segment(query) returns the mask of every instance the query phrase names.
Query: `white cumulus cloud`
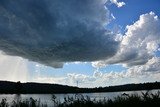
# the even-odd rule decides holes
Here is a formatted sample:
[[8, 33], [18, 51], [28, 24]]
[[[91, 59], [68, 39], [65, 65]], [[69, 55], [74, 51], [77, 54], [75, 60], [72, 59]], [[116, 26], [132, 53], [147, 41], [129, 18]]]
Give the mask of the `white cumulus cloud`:
[[118, 50], [115, 56], [114, 56], [109, 59], [104, 60], [96, 62], [93, 62], [93, 66], [96, 67], [100, 67], [105, 66], [108, 64], [113, 64], [118, 63], [122, 64], [126, 66], [131, 66], [142, 65], [146, 63], [155, 56], [155, 52], [159, 50], [158, 49], [160, 44], [160, 29], [159, 31], [160, 25], [160, 19], [156, 16], [154, 12], [152, 12], [145, 14], [141, 15], [138, 21], [137, 20], [134, 24], [126, 26], [127, 32], [122, 37], [120, 45]]
[[113, 3], [114, 4], [119, 8], [125, 5], [125, 3], [123, 2], [118, 2], [118, 0], [110, 0], [112, 4]]

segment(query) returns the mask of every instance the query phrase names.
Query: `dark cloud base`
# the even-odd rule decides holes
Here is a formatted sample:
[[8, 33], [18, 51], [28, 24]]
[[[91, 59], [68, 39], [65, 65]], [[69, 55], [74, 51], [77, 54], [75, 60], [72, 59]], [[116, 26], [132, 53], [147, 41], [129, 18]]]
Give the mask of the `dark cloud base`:
[[104, 28], [104, 25], [108, 20], [107, 16], [108, 10], [105, 10], [103, 0], [42, 0], [15, 0], [17, 1], [9, 0], [1, 0], [0, 3], [0, 50], [2, 50], [7, 54], [11, 55], [18, 56], [50, 66], [57, 67], [62, 67], [62, 62], [85, 61], [91, 61], [102, 60], [112, 56], [116, 53], [118, 48], [119, 44], [114, 38], [114, 35], [109, 31]]

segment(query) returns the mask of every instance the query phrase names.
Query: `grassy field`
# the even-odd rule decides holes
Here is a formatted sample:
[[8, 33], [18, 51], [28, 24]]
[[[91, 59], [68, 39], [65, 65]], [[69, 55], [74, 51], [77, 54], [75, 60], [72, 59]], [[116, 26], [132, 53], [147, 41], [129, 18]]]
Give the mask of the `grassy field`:
[[[53, 95], [51, 99], [53, 102], [53, 106], [51, 107], [160, 107], [160, 92], [158, 92], [154, 94], [147, 92], [146, 93], [142, 93], [142, 96], [141, 96], [137, 94], [127, 95], [129, 94], [123, 94], [120, 96], [118, 96], [113, 99], [109, 99], [105, 98], [101, 100], [91, 99], [87, 96], [82, 96], [82, 95], [71, 97], [66, 97], [64, 98], [64, 102], [61, 102], [57, 100], [55, 95]], [[32, 98], [17, 102], [16, 101], [12, 101], [12, 102], [13, 103], [9, 104], [6, 99], [2, 99], [0, 103], [0, 107], [50, 107], [46, 104], [43, 104], [40, 102]]]

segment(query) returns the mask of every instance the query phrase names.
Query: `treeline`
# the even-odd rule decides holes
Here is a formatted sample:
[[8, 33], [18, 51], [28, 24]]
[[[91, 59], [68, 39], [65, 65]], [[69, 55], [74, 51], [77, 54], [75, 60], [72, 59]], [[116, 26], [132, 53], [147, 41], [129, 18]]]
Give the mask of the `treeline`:
[[26, 83], [16, 82], [0, 81], [0, 93], [13, 94], [13, 93], [18, 94], [45, 94], [49, 93], [53, 94], [60, 93], [85, 93], [102, 92], [110, 92], [127, 91], [144, 90], [160, 89], [160, 82], [149, 83], [137, 84], [130, 84], [115, 86], [104, 87], [92, 88], [80, 88], [71, 86], [63, 85], [54, 84], [40, 83]]
[[111, 92], [126, 91], [132, 91], [145, 90], [160, 89], [160, 82], [156, 82], [152, 83], [146, 83], [132, 84], [128, 84], [115, 86], [103, 87], [95, 88], [90, 89], [95, 92]]
[[54, 84], [40, 83], [28, 83], [12, 82], [4, 81], [0, 81], [0, 93], [12, 94], [16, 93], [14, 94], [33, 94], [31, 93], [37, 94], [44, 93], [42, 94], [53, 93], [73, 93], [71, 92], [75, 93], [78, 88], [78, 87], [67, 86], [63, 85]]

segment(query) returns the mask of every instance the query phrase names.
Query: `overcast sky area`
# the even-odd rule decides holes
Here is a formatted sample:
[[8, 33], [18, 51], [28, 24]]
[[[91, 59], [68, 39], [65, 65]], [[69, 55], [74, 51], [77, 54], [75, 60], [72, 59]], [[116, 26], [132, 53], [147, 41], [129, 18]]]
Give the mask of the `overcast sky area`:
[[135, 83], [151, 82], [160, 81], [160, 4], [160, 0], [84, 0], [15, 0], [17, 1], [9, 0], [0, 0], [0, 80], [30, 82], [52, 83], [75, 86], [79, 83], [79, 87], [95, 87]]

